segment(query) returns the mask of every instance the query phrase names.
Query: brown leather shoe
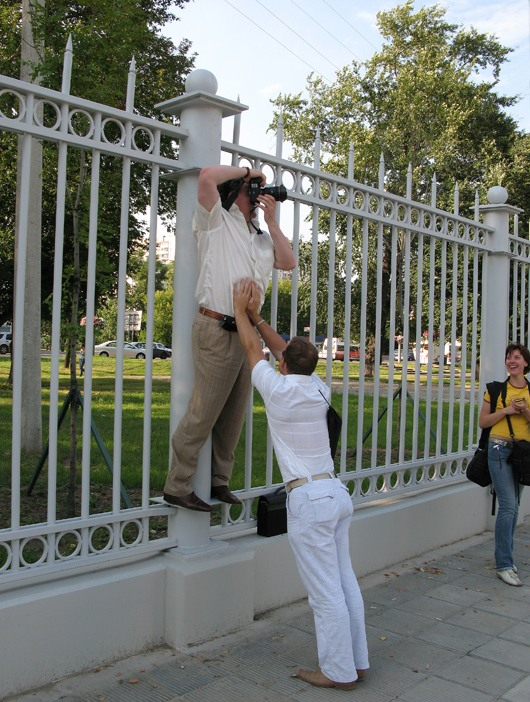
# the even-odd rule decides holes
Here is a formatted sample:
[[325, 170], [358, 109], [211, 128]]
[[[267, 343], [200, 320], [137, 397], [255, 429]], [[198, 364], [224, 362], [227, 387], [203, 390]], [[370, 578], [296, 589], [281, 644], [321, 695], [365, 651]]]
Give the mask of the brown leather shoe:
[[319, 670], [308, 670], [300, 669], [294, 677], [297, 677], [313, 686], [327, 688], [334, 688], [347, 691], [355, 688], [357, 681], [346, 682], [344, 683], [332, 681]]
[[229, 504], [240, 504], [243, 502], [231, 492], [225, 484], [220, 486], [212, 486], [211, 491], [211, 497], [213, 498]]
[[358, 677], [357, 681], [355, 682], [361, 682], [365, 680], [366, 676], [367, 669], [356, 669], [356, 670]]
[[166, 503], [172, 506], [177, 506], [196, 511], [211, 512], [213, 507], [199, 498], [194, 492], [184, 496], [176, 496], [165, 493], [163, 498]]

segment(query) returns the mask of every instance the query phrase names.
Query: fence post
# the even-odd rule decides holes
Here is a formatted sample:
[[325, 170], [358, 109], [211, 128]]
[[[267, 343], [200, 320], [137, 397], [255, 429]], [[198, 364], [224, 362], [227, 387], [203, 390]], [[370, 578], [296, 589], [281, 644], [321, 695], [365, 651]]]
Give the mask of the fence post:
[[479, 211], [483, 216], [485, 225], [492, 227], [494, 231], [488, 242], [489, 248], [485, 263], [485, 273], [483, 277], [483, 306], [480, 363], [480, 373], [481, 389], [487, 381], [504, 379], [506, 375], [504, 360], [505, 349], [508, 342], [509, 324], [510, 264], [509, 224], [511, 216], [519, 212], [519, 208], [506, 204], [508, 196], [507, 190], [500, 186], [494, 186], [487, 192], [488, 204], [479, 206]]
[[[191, 343], [191, 330], [197, 306], [194, 296], [198, 276], [197, 245], [192, 233], [192, 222], [197, 200], [197, 181], [199, 170], [206, 165], [220, 164], [222, 128], [222, 118], [237, 115], [248, 108], [240, 103], [216, 96], [217, 80], [211, 72], [198, 68], [188, 76], [185, 86], [186, 94], [155, 106], [163, 112], [179, 118], [181, 128], [188, 130], [188, 137], [179, 143], [179, 163], [183, 169], [170, 176], [178, 180], [176, 223], [173, 313], [170, 433], [172, 435], [184, 413], [192, 390], [194, 371]], [[179, 509], [178, 522], [179, 551], [184, 553], [203, 549], [209, 545], [210, 514]], [[211, 440], [208, 440], [200, 452], [199, 463], [193, 482], [194, 491], [203, 499], [209, 499], [211, 480]]]

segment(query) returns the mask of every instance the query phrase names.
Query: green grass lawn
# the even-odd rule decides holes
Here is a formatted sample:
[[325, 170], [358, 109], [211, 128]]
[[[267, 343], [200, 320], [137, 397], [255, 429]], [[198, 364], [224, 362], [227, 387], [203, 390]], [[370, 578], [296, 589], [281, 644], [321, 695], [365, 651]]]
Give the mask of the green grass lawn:
[[[142, 481], [142, 474], [145, 360], [124, 359], [122, 434], [122, 481], [127, 491], [138, 492]], [[171, 361], [153, 361], [152, 403], [150, 409], [151, 423], [150, 481], [152, 494], [161, 494], [168, 468]], [[111, 457], [113, 453], [115, 380], [115, 358], [93, 357], [92, 417]], [[4, 495], [10, 483], [11, 461], [11, 387], [8, 381], [10, 358], [4, 355], [0, 360], [0, 488]], [[265, 409], [259, 394], [255, 391], [252, 442], [252, 486], [265, 485], [266, 427]], [[112, 483], [112, 476], [95, 442], [92, 438], [91, 461], [91, 485], [96, 493]], [[59, 432], [58, 457], [58, 489], [67, 484], [69, 472], [69, 432], [70, 418], [68, 414]], [[349, 394], [348, 413], [347, 470], [353, 470], [355, 466], [355, 448], [357, 432], [358, 398], [356, 394]], [[50, 358], [42, 357], [42, 384], [43, 444], [48, 438]], [[236, 489], [244, 487], [245, 433], [243, 428], [242, 437], [236, 451], [235, 468], [231, 486]], [[34, 474], [39, 456], [22, 456], [22, 485], [24, 490]], [[378, 461], [383, 461], [386, 441], [386, 417], [377, 426]], [[372, 423], [373, 398], [367, 393], [364, 399], [363, 436]], [[60, 407], [68, 394], [70, 379], [69, 371], [60, 366]], [[412, 439], [412, 407], [407, 409], [406, 445], [410, 448]], [[78, 475], [80, 475], [81, 455], [82, 412], [78, 412]], [[336, 361], [333, 365], [333, 379], [342, 379], [343, 364]], [[350, 379], [355, 382], [359, 376], [359, 363], [351, 363], [350, 368]], [[342, 396], [334, 392], [333, 405], [341, 412]], [[383, 389], [388, 377], [388, 367], [383, 365], [380, 370]], [[418, 426], [418, 445], [423, 448], [424, 434], [421, 421]], [[363, 466], [370, 465], [370, 450], [366, 447], [363, 456]], [[458, 424], [459, 408], [454, 407], [454, 436]], [[325, 378], [326, 366], [322, 360], [316, 371]], [[44, 474], [38, 480], [38, 490], [44, 490], [46, 482]], [[274, 471], [274, 483], [282, 480], [276, 465]], [[436, 407], [433, 406], [432, 426], [436, 425]], [[383, 410], [387, 399], [381, 398], [379, 410]], [[447, 417], [444, 415], [444, 437], [447, 432]], [[420, 402], [420, 409], [425, 411], [425, 402]], [[371, 437], [365, 444], [371, 446]], [[80, 381], [80, 388], [83, 393], [83, 385]]]

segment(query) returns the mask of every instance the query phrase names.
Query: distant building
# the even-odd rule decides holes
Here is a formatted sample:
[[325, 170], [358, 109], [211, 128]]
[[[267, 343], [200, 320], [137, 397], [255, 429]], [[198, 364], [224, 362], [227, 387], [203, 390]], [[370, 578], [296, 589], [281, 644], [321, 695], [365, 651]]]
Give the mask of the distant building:
[[158, 235], [156, 246], [156, 256], [158, 260], [165, 264], [172, 262], [175, 258], [175, 241], [174, 236], [166, 232], [162, 234]]

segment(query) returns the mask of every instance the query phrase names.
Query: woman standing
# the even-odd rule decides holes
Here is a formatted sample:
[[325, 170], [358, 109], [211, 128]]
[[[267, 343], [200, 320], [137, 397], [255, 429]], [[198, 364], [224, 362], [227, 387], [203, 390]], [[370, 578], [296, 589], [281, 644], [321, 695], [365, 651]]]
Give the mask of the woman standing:
[[515, 482], [512, 469], [508, 461], [514, 442], [518, 440], [530, 440], [530, 398], [529, 387], [525, 376], [530, 369], [530, 352], [523, 344], [514, 343], [507, 346], [505, 353], [505, 361], [508, 377], [497, 401], [496, 410], [491, 412], [489, 391], [485, 393], [484, 400], [479, 417], [479, 427], [484, 428], [491, 428], [488, 447], [488, 465], [493, 485], [498, 501], [498, 511], [495, 526], [495, 560], [497, 576], [505, 583], [514, 586], [522, 586], [513, 561], [513, 537], [517, 522], [521, 485]]

